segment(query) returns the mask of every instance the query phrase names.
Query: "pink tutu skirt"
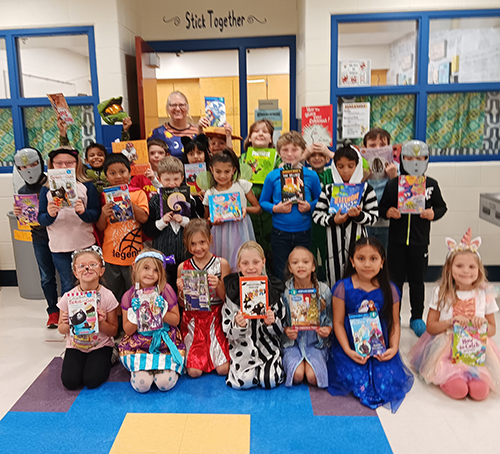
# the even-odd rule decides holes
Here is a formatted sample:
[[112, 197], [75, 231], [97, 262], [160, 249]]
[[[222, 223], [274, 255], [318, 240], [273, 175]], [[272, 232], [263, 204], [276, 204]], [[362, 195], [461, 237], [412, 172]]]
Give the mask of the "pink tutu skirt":
[[500, 350], [490, 337], [487, 341], [485, 366], [471, 366], [460, 363], [453, 364], [451, 361], [452, 343], [452, 334], [444, 332], [437, 335], [433, 336], [425, 332], [413, 347], [409, 353], [409, 359], [411, 367], [422, 377], [427, 384], [441, 385], [453, 378], [462, 378], [468, 381], [472, 379], [479, 379], [488, 383], [491, 391], [496, 393], [500, 393]]

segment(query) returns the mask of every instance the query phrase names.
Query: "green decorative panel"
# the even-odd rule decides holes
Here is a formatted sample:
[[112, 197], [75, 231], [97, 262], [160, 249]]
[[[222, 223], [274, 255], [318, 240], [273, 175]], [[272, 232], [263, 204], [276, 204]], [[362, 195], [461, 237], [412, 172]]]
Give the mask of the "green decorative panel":
[[16, 150], [15, 146], [13, 124], [11, 109], [9, 108], [1, 108], [0, 111], [0, 165], [13, 165], [13, 158]]

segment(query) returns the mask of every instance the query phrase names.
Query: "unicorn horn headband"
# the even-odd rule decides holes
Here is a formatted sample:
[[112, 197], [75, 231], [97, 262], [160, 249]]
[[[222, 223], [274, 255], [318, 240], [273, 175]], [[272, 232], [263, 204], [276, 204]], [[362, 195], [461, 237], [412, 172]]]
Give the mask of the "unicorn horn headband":
[[469, 251], [478, 255], [479, 257], [478, 249], [482, 243], [481, 237], [477, 237], [471, 240], [472, 234], [471, 228], [469, 228], [464, 235], [460, 242], [457, 244], [455, 240], [447, 236], [445, 240], [448, 247], [448, 255], [455, 252]]

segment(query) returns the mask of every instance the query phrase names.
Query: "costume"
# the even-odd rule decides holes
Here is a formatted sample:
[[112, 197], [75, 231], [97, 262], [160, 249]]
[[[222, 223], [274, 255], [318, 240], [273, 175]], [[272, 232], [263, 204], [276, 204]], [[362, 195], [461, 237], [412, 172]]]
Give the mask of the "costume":
[[109, 183], [103, 170], [102, 169], [94, 169], [90, 167], [85, 168], [85, 174], [94, 185], [100, 195], [105, 187], [109, 186]]
[[[331, 354], [328, 363], [329, 384], [328, 391], [333, 395], [345, 395], [351, 392], [360, 399], [361, 403], [374, 409], [382, 405], [390, 407], [395, 413], [413, 384], [414, 377], [402, 361], [399, 352], [388, 361], [379, 361], [375, 358], [371, 358], [363, 365], [356, 363], [348, 357], [335, 337], [332, 341]], [[350, 348], [354, 350], [354, 344], [348, 316], [351, 313], [357, 313], [363, 302], [367, 300], [373, 301], [380, 315], [384, 302], [384, 297], [380, 288], [367, 292], [359, 288], [354, 288], [351, 277], [336, 282], [332, 292], [333, 296], [344, 301], [345, 305], [345, 317], [344, 326], [349, 342]], [[386, 347], [390, 344], [386, 321], [380, 319]], [[400, 298], [397, 288], [391, 283], [394, 304], [399, 302]]]
[[282, 282], [272, 277], [268, 280], [269, 292], [269, 306], [275, 316], [275, 323], [267, 326], [262, 319], [248, 319], [246, 327], [242, 328], [235, 323], [234, 319], [240, 309], [240, 300], [239, 273], [233, 273], [224, 279], [226, 291], [226, 302], [223, 309], [223, 329], [229, 341], [229, 352], [231, 359], [229, 373], [226, 379], [226, 384], [233, 388], [247, 389], [258, 386], [268, 389], [276, 387], [284, 381], [285, 375], [281, 359], [281, 339], [283, 323], [285, 318], [285, 309], [280, 297], [284, 288]]
[[[255, 237], [251, 220], [249, 216], [245, 216], [241, 221], [224, 222], [220, 224], [212, 226], [211, 230], [213, 241], [211, 248], [211, 252], [216, 255], [224, 258], [228, 261], [232, 271], [237, 271], [237, 253], [242, 244], [248, 241], [255, 240]], [[220, 194], [240, 193], [240, 198], [243, 208], [247, 203], [246, 194], [251, 191], [252, 185], [250, 182], [241, 179], [234, 182], [228, 190], [219, 191], [215, 188], [211, 188], [206, 191], [203, 203], [205, 206], [209, 206], [209, 196]]]
[[183, 145], [181, 141], [181, 137], [186, 137], [195, 138], [198, 133], [198, 127], [188, 122], [188, 126], [184, 129], [180, 130], [173, 127], [168, 123], [165, 124], [153, 129], [148, 136], [148, 139], [160, 139], [166, 142], [171, 155], [180, 159], [182, 158], [184, 150]]
[[[296, 340], [290, 340], [285, 334], [283, 341], [283, 363], [286, 374], [285, 386], [293, 386], [293, 376], [298, 366], [305, 360], [312, 368], [315, 374], [318, 388], [326, 388], [328, 384], [327, 365], [329, 340], [322, 338], [313, 330], [298, 331], [298, 336]], [[330, 290], [326, 284], [322, 282], [318, 282], [319, 294], [319, 298], [325, 301], [326, 305], [325, 309], [320, 312], [320, 326], [332, 326], [332, 317], [331, 294]], [[285, 283], [285, 291], [283, 297], [286, 309], [286, 326], [291, 326], [291, 314], [289, 300], [288, 290], [294, 288], [294, 279], [292, 278]]]
[[[211, 311], [184, 311], [181, 324], [181, 330], [184, 340], [186, 348], [186, 368], [194, 368], [208, 373], [229, 361], [229, 350], [227, 341], [222, 329], [222, 301], [217, 295], [215, 289], [210, 288]], [[221, 274], [221, 258], [213, 256], [203, 270], [210, 274], [217, 276], [220, 280]], [[192, 258], [182, 263], [182, 270], [200, 270]]]

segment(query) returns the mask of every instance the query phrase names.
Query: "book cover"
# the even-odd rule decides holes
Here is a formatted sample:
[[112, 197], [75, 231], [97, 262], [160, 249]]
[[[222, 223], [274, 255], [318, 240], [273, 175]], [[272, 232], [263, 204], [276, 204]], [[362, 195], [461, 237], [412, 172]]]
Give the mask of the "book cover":
[[77, 336], [93, 334], [97, 334], [99, 330], [97, 306], [100, 300], [100, 294], [94, 290], [92, 291], [76, 291], [68, 292], [68, 316], [70, 327], [70, 332], [73, 336]]
[[112, 206], [113, 214], [110, 218], [110, 223], [116, 223], [134, 219], [134, 215], [128, 187], [128, 185], [120, 185], [122, 186], [108, 187], [103, 189], [103, 193], [105, 198], [106, 203], [113, 202]]
[[26, 195], [14, 195], [15, 206], [21, 208], [21, 214], [18, 218], [19, 224], [22, 226], [40, 226], [37, 219], [39, 210], [39, 200], [37, 194], [28, 194]]
[[464, 328], [456, 322], [453, 327], [452, 358], [452, 363], [461, 363], [473, 366], [484, 366], [486, 357], [487, 328], [488, 326], [487, 321], [478, 329], [472, 326], [470, 321], [468, 326]]
[[74, 120], [73, 118], [66, 100], [62, 93], [58, 93], [54, 94], [46, 94], [51, 104], [57, 115], [58, 115], [64, 120], [66, 124], [74, 124]]
[[240, 277], [240, 302], [241, 308], [244, 318], [251, 319], [262, 319], [266, 318], [266, 312], [269, 308], [268, 295], [268, 280], [267, 276], [256, 276], [254, 277]]
[[291, 201], [296, 204], [300, 200], [305, 200], [304, 185], [304, 180], [303, 169], [283, 169], [281, 173], [282, 203], [283, 202]]
[[113, 153], [121, 153], [125, 155], [130, 162], [131, 168], [131, 176], [140, 175], [144, 175], [145, 171], [150, 167], [148, 155], [147, 140], [133, 140], [135, 141], [112, 142], [112, 149]]
[[333, 142], [333, 108], [331, 104], [327, 106], [306, 106], [302, 107], [302, 134], [308, 146], [314, 143], [321, 143], [327, 146], [332, 146]]
[[350, 208], [356, 207], [360, 204], [363, 192], [364, 184], [360, 183], [358, 184], [336, 184], [332, 185], [332, 195], [330, 200], [329, 213], [334, 214], [338, 212], [344, 214], [348, 212]]
[[226, 122], [226, 109], [225, 102], [223, 97], [205, 97], [205, 113], [210, 122], [209, 126], [218, 127], [223, 127]]
[[164, 214], [171, 212], [190, 218], [191, 216], [191, 207], [190, 190], [189, 186], [181, 186], [177, 188], [160, 188], [160, 215], [162, 218]]
[[61, 207], [74, 206], [78, 199], [77, 192], [77, 182], [74, 169], [48, 169], [49, 188], [53, 199], [57, 206]]
[[389, 145], [384, 147], [378, 148], [361, 148], [360, 151], [362, 157], [366, 159], [369, 165], [370, 173], [369, 177], [366, 179], [377, 180], [387, 179], [389, 178], [386, 172], [386, 167], [394, 162], [393, 151], [393, 146]]
[[252, 175], [250, 182], [257, 184], [264, 184], [265, 178], [274, 168], [276, 161], [277, 154], [276, 149], [271, 148], [259, 149], [249, 147], [246, 154], [244, 162], [252, 168]]
[[354, 342], [355, 351], [362, 356], [373, 356], [381, 354], [385, 352], [386, 348], [380, 321], [379, 316], [377, 311], [371, 311], [371, 312], [351, 314], [348, 315]]
[[199, 174], [206, 171], [206, 164], [204, 161], [203, 163], [187, 164], [184, 165], [185, 173], [186, 184], [190, 187], [191, 194], [196, 195], [201, 193], [202, 191], [201, 187], [197, 183], [197, 179]]
[[316, 288], [311, 288], [309, 289], [288, 289], [291, 320], [291, 327], [297, 330], [314, 330], [320, 326], [320, 308]]
[[185, 310], [192, 311], [211, 311], [211, 306], [208, 279], [208, 273], [203, 270], [182, 270], [181, 275], [184, 287], [183, 294], [184, 292]]
[[208, 199], [209, 203], [210, 221], [212, 223], [217, 223], [235, 221], [242, 219], [242, 205], [239, 191], [234, 193], [229, 193], [210, 195]]
[[400, 175], [398, 182], [398, 208], [401, 213], [414, 214], [419, 214], [425, 210], [426, 176]]
[[140, 300], [140, 307], [136, 310], [137, 320], [137, 332], [145, 332], [158, 330], [163, 327], [162, 311], [155, 301], [160, 294], [158, 287], [138, 288], [139, 284], [136, 284], [135, 296]]

